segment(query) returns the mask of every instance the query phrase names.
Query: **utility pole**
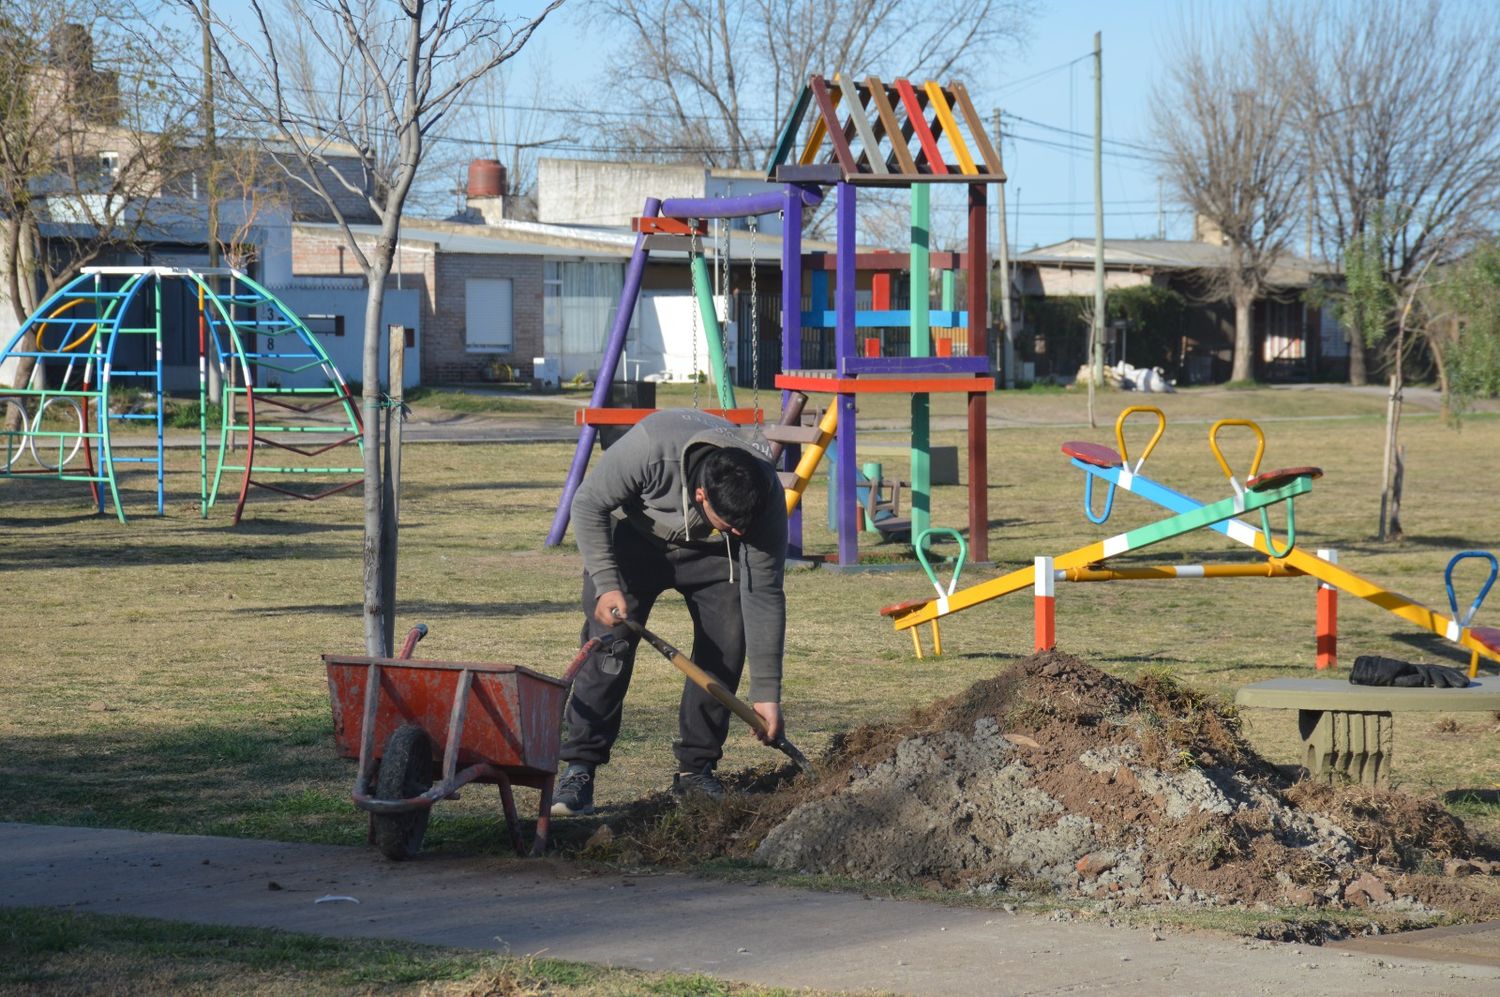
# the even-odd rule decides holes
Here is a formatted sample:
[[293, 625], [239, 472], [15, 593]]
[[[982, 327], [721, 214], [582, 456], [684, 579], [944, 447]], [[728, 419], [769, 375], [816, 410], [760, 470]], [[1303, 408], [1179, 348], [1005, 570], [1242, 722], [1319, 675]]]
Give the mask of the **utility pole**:
[[1164, 195], [1164, 180], [1159, 177], [1158, 184], [1158, 221], [1157, 236], [1158, 240], [1165, 240]]
[[[1007, 225], [1005, 184], [998, 186], [998, 260], [1001, 277], [1001, 295], [1000, 299], [1003, 340], [1002, 366], [1003, 370], [1003, 384], [1006, 389], [1014, 389], [1016, 381], [1015, 370], [1016, 363], [1015, 336], [1012, 320], [1012, 279], [1009, 250], [1009, 230]], [[994, 142], [1003, 172], [1003, 141], [1001, 112], [998, 108], [993, 111], [994, 123]]]
[[1094, 38], [1094, 194], [1095, 228], [1095, 297], [1091, 339], [1090, 402], [1089, 411], [1091, 427], [1095, 425], [1092, 400], [1095, 386], [1103, 383], [1103, 347], [1105, 315], [1105, 295], [1102, 157], [1102, 33], [1096, 32]]
[[[214, 108], [214, 81], [210, 24], [211, 17], [210, 0], [202, 0], [202, 42], [203, 82], [202, 119], [204, 131], [204, 155], [206, 159], [206, 178], [208, 254], [210, 271], [220, 266], [218, 205], [219, 201], [218, 162]], [[208, 380], [207, 393], [210, 403], [222, 403], [222, 382], [217, 350], [212, 343], [206, 341], [204, 362]], [[217, 293], [219, 289], [218, 276], [209, 276], [209, 286]]]

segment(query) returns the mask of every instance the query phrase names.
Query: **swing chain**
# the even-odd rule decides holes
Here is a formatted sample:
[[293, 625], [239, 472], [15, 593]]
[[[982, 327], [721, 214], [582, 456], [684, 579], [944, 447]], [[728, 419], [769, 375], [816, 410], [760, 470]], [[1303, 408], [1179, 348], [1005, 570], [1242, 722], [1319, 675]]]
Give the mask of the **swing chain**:
[[750, 315], [749, 328], [752, 358], [752, 380], [754, 407], [758, 415], [761, 410], [759, 395], [759, 344], [760, 340], [758, 321], [758, 262], [756, 254], [758, 229], [756, 216], [751, 215], [748, 221], [750, 245], [749, 251], [750, 269]]
[[[691, 375], [693, 386], [693, 408], [697, 410], [700, 406], [698, 359], [698, 345], [699, 327], [698, 304], [694, 301], [691, 308], [691, 356], [692, 360]], [[699, 236], [696, 230], [696, 224], [693, 224], [693, 231], [690, 237], [690, 270], [692, 259], [701, 252], [701, 248]]]

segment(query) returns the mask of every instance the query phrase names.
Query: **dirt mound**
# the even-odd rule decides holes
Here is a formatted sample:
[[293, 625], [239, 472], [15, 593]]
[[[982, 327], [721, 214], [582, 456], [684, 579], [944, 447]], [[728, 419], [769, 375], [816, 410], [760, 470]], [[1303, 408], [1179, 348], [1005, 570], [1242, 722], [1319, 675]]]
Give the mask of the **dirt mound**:
[[1259, 905], [1493, 916], [1500, 911], [1495, 891], [1473, 891], [1442, 875], [1444, 863], [1490, 872], [1462, 823], [1432, 803], [1359, 787], [1293, 786], [1246, 746], [1232, 712], [1158, 674], [1127, 683], [1060, 652], [1038, 654], [900, 721], [857, 729], [838, 738], [822, 764], [822, 779], [786, 781], [786, 772], [741, 774], [739, 788], [769, 790], [759, 795], [733, 796], [725, 806], [692, 806], [663, 813], [652, 800], [625, 822], [614, 839], [647, 861], [737, 855], [780, 869], [973, 891], [1061, 895], [1116, 905]]

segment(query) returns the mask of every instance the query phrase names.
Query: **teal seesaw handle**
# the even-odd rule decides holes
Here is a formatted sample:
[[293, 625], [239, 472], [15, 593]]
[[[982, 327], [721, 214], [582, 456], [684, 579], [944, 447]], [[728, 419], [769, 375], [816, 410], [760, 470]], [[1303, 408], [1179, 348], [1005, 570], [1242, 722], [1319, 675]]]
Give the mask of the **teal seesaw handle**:
[[[924, 571], [940, 597], [951, 595], [955, 589], [967, 556], [967, 544], [961, 533], [951, 528], [934, 527], [922, 531], [915, 539], [915, 546], [918, 559]], [[934, 535], [945, 535], [951, 537], [958, 543], [959, 551], [947, 589], [945, 591], [938, 578], [935, 570], [929, 561], [927, 553], [927, 540]]]
[[1283, 558], [1289, 555], [1295, 547], [1295, 530], [1294, 501], [1291, 497], [1286, 502], [1288, 516], [1286, 545], [1281, 550], [1277, 548], [1273, 532], [1269, 524], [1268, 507], [1263, 506], [1260, 510], [1263, 534], [1269, 556], [1276, 558]]

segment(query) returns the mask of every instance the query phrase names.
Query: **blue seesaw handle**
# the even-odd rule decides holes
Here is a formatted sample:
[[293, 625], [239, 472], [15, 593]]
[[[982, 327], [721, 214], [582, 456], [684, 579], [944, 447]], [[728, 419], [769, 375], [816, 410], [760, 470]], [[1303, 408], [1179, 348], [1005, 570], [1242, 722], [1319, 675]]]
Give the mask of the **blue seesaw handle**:
[[[1481, 606], [1500, 573], [1500, 563], [1492, 552], [1471, 550], [1457, 553], [1450, 560], [1445, 571], [1445, 583], [1450, 607], [1454, 617], [1460, 626], [1467, 627]], [[1457, 563], [1470, 558], [1488, 560], [1490, 567], [1489, 575], [1468, 610], [1460, 616], [1458, 609], [1457, 597], [1453, 585], [1453, 573]]]

